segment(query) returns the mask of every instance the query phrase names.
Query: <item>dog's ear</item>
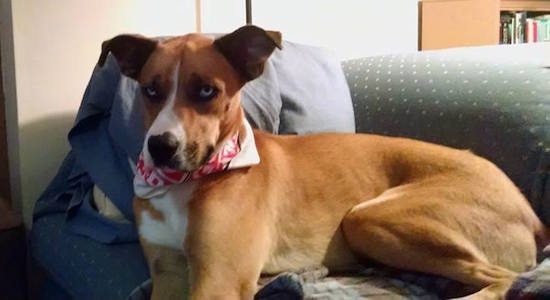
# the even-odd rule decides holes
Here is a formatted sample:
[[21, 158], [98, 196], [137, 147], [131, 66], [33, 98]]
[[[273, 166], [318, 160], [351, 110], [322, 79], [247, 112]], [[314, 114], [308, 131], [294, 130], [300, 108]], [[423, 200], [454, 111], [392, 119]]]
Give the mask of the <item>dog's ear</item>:
[[132, 78], [137, 79], [142, 68], [152, 52], [154, 51], [157, 46], [158, 41], [137, 35], [122, 34], [115, 37], [102, 43], [102, 49], [98, 64], [99, 66], [103, 66], [107, 58], [108, 53], [111, 52], [117, 60], [122, 73]]
[[275, 48], [281, 48], [281, 33], [273, 31], [266, 31], [258, 27], [252, 25], [248, 25], [242, 27], [231, 33], [214, 40], [214, 44], [217, 48], [228, 60], [231, 64], [239, 73], [243, 78], [245, 82], [256, 78], [262, 74], [265, 62]]

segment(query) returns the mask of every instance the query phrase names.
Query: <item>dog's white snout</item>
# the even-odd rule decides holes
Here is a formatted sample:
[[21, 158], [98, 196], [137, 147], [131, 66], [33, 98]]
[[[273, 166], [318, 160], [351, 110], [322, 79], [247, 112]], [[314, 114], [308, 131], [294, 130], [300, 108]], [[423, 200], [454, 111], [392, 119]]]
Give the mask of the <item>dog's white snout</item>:
[[171, 161], [176, 154], [179, 147], [179, 142], [176, 136], [169, 132], [165, 132], [158, 135], [152, 135], [148, 137], [147, 146], [148, 151], [153, 161], [156, 166], [169, 166]]

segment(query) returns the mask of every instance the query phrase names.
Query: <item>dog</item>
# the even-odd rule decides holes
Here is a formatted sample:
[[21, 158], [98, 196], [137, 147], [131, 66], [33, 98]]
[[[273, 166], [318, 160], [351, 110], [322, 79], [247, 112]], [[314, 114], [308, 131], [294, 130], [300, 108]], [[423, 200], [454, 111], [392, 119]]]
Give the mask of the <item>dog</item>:
[[103, 65], [109, 52], [116, 58], [122, 73], [139, 83], [145, 114], [146, 135], [136, 174], [134, 208], [140, 239], [151, 273], [153, 285], [152, 299], [253, 299], [259, 276], [323, 265], [332, 270], [339, 270], [370, 260], [401, 269], [440, 275], [472, 287], [477, 291], [473, 296], [482, 299], [502, 299], [518, 273], [535, 267], [537, 251], [548, 239], [548, 232], [512, 181], [491, 162], [467, 151], [410, 139], [362, 134], [323, 133], [300, 136], [279, 136], [252, 129], [245, 118], [240, 102], [240, 91], [245, 84], [261, 75], [266, 61], [274, 50], [281, 47], [281, 33], [247, 25], [216, 39], [195, 33], [160, 41], [137, 35], [119, 35], [103, 43], [99, 65]]

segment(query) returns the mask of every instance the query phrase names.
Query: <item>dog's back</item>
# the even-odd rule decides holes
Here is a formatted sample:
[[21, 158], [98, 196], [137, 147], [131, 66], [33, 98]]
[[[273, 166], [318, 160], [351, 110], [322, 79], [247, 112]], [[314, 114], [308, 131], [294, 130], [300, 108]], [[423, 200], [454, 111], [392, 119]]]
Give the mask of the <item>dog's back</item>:
[[[259, 165], [243, 170], [237, 170], [212, 176], [207, 183], [199, 187], [200, 199], [216, 199], [219, 190], [225, 191], [223, 201], [235, 201], [242, 212], [251, 203], [254, 210], [244, 214], [255, 215], [254, 227], [264, 227], [270, 244], [270, 256], [262, 271], [270, 273], [292, 270], [323, 264], [336, 269], [348, 267], [358, 261], [351, 253], [340, 227], [341, 221], [355, 205], [384, 206], [377, 217], [393, 222], [395, 226], [414, 228], [414, 222], [425, 222], [428, 215], [433, 223], [450, 230], [462, 232], [460, 239], [469, 239], [490, 262], [518, 272], [534, 266], [536, 254], [534, 234], [544, 228], [521, 193], [499, 168], [490, 162], [469, 152], [412, 140], [371, 135], [337, 134], [319, 134], [307, 136], [275, 136], [256, 131], [255, 138], [261, 160]], [[411, 230], [407, 238], [412, 244], [421, 235], [430, 234]]]

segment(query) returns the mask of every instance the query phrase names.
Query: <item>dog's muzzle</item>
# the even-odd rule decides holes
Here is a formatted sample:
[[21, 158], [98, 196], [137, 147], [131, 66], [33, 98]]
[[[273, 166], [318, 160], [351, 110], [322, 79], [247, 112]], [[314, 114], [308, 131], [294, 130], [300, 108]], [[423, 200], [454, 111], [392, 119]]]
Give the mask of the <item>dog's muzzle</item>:
[[156, 167], [170, 167], [174, 158], [179, 147], [179, 143], [176, 137], [172, 133], [168, 132], [161, 133], [163, 134], [149, 136], [147, 143], [148, 151]]

